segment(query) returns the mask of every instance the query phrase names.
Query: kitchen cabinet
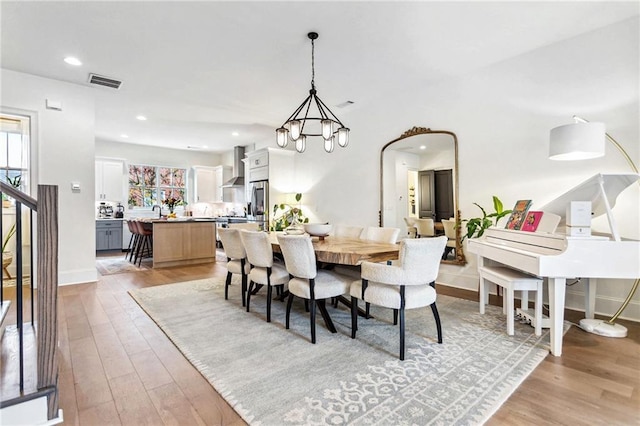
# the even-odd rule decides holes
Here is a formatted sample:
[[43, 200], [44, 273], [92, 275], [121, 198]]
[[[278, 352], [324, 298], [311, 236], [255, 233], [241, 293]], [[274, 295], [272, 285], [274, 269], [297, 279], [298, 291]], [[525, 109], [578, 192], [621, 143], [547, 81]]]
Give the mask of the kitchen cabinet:
[[123, 194], [124, 162], [117, 160], [97, 160], [95, 163], [95, 197], [97, 201], [102, 201], [123, 202]]
[[[245, 168], [245, 175], [249, 177], [246, 184], [246, 196], [248, 201], [252, 198], [249, 192], [249, 182], [262, 181], [268, 181], [269, 187], [269, 202], [271, 206], [277, 203], [286, 202], [286, 194], [299, 192], [300, 188], [296, 187], [295, 171], [295, 152], [278, 148], [266, 148], [259, 150], [250, 152], [246, 154]], [[269, 211], [273, 211], [270, 206]]]
[[153, 268], [215, 262], [216, 252], [216, 221], [180, 221], [176, 222], [166, 221], [154, 221], [153, 226]]
[[214, 168], [215, 170], [216, 185], [215, 198], [214, 198], [216, 202], [233, 202], [232, 188], [223, 188], [222, 185], [230, 179], [232, 178], [232, 168], [228, 166], [219, 166]]
[[100, 220], [96, 222], [96, 251], [122, 249], [122, 220]]
[[221, 187], [225, 182], [231, 178], [232, 170], [229, 166], [206, 167], [202, 166], [193, 166], [194, 176], [194, 193], [193, 202], [206, 202], [210, 203], [231, 201], [228, 189]]

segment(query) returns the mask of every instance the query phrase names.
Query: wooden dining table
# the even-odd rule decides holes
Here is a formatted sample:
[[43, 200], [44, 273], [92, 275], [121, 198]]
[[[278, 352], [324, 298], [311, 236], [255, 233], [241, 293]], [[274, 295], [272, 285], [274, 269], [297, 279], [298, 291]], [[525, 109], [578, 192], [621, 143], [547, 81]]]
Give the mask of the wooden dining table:
[[[373, 262], [384, 262], [398, 259], [400, 244], [384, 243], [354, 238], [327, 236], [325, 237], [312, 237], [312, 242], [318, 263], [323, 263], [330, 268], [335, 265], [339, 265], [360, 266], [362, 262], [366, 261]], [[326, 310], [323, 305], [320, 310], [327, 327], [333, 333], [337, 332]], [[280, 253], [280, 247], [277, 238], [278, 232], [271, 232], [269, 235], [272, 246], [274, 252]], [[343, 296], [339, 296], [337, 300], [350, 308], [351, 302]], [[366, 317], [366, 313], [361, 309], [357, 309], [360, 315]], [[278, 297], [282, 301], [285, 299], [287, 292]]]
[[[316, 256], [316, 260], [323, 263], [332, 264], [358, 266], [364, 261], [377, 262], [381, 262], [398, 259], [400, 246], [397, 244], [387, 243], [351, 238], [327, 236], [323, 238], [319, 237], [312, 237], [312, 242]], [[277, 238], [278, 232], [271, 232], [269, 235], [274, 252], [280, 252], [280, 247]]]

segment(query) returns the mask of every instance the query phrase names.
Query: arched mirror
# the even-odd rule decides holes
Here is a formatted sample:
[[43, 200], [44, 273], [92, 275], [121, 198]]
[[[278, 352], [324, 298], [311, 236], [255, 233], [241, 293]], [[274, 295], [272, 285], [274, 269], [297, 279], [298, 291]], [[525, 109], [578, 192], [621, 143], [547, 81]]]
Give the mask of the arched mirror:
[[[382, 147], [380, 159], [380, 225], [399, 228], [403, 230], [402, 236], [409, 238], [415, 237], [414, 229], [410, 226], [416, 219], [432, 219], [433, 229], [430, 221], [421, 221], [420, 225], [422, 236], [437, 235], [448, 235], [449, 241], [442, 262], [452, 264], [462, 265], [466, 263], [461, 241], [461, 234], [460, 221], [458, 198], [458, 147], [456, 135], [452, 132], [421, 127], [414, 127]], [[429, 225], [425, 231], [425, 225]]]

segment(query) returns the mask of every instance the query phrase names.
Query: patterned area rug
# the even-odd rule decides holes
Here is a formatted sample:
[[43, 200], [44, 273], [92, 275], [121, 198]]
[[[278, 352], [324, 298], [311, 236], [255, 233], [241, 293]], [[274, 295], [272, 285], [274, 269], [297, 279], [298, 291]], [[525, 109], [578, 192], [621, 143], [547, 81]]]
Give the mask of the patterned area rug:
[[96, 259], [96, 268], [101, 275], [108, 275], [149, 270], [152, 265], [152, 261], [149, 259], [143, 259], [140, 268], [136, 263], [135, 265], [124, 258], [124, 255], [118, 256], [100, 257]]
[[301, 300], [294, 301], [290, 331], [284, 328], [284, 303], [276, 301], [272, 304], [272, 323], [266, 323], [265, 294], [253, 295], [250, 314], [241, 307], [239, 285], [231, 286], [229, 300], [224, 301], [222, 280], [209, 279], [154, 287], [131, 291], [132, 296], [212, 385], [248, 423], [258, 425], [318, 425], [333, 424], [371, 425], [436, 424], [477, 425], [485, 422], [548, 354], [548, 329], [538, 339], [529, 325], [516, 324], [515, 336], [508, 337], [501, 308], [488, 306], [486, 315], [478, 314], [478, 303], [445, 296], [437, 297], [443, 328], [444, 344], [437, 344], [435, 323], [430, 308], [407, 311], [406, 360], [402, 362], [397, 358], [399, 342], [398, 327], [392, 326], [392, 310], [371, 308], [374, 319], [360, 319], [357, 340], [350, 339], [350, 311], [344, 306], [328, 309], [339, 332], [330, 334], [318, 314], [317, 345], [310, 344], [309, 317]]

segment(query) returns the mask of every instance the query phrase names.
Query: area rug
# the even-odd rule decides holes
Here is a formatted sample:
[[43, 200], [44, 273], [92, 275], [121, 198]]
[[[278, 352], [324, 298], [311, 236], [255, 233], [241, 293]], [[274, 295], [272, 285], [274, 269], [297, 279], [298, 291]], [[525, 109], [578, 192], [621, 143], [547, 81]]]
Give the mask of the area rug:
[[96, 259], [96, 268], [101, 275], [108, 275], [149, 270], [151, 266], [151, 261], [143, 259], [140, 266], [129, 261], [122, 256], [114, 257], [102, 257]]
[[327, 424], [374, 425], [424, 425], [437, 424], [476, 425], [484, 423], [548, 354], [548, 330], [536, 338], [532, 326], [516, 323], [515, 336], [507, 336], [502, 308], [487, 306], [485, 315], [478, 314], [478, 303], [440, 295], [437, 302], [442, 322], [444, 343], [437, 345], [435, 322], [430, 309], [408, 310], [406, 322], [406, 361], [398, 360], [398, 327], [392, 325], [392, 310], [371, 308], [374, 319], [360, 319], [357, 339], [350, 339], [350, 313], [345, 306], [328, 309], [338, 331], [331, 335], [318, 315], [317, 344], [310, 344], [309, 317], [301, 300], [294, 301], [290, 330], [284, 328], [284, 302], [272, 302], [272, 323], [266, 323], [265, 295], [252, 296], [251, 312], [247, 313], [241, 305], [238, 285], [232, 286], [228, 300], [223, 300], [224, 283], [219, 279], [208, 279], [133, 290], [129, 293], [210, 383], [250, 425], [323, 425]]

